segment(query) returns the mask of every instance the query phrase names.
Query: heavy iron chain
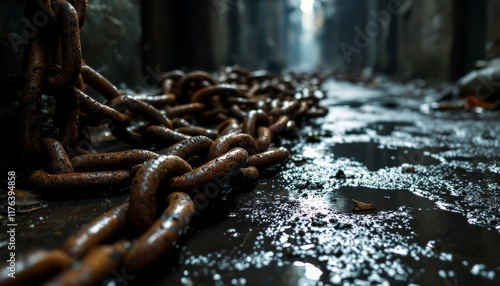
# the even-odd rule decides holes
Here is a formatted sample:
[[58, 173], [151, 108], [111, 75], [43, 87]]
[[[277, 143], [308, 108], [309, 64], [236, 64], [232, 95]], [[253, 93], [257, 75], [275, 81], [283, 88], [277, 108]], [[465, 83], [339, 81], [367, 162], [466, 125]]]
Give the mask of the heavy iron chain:
[[[318, 104], [323, 95], [320, 89], [322, 78], [304, 73], [300, 74], [277, 75], [266, 71], [251, 71], [239, 66], [230, 66], [220, 70], [214, 75], [198, 70], [188, 72], [173, 70], [162, 75], [161, 88], [150, 94], [122, 91], [82, 61], [79, 32], [87, 15], [87, 0], [45, 0], [40, 2], [50, 14], [50, 24], [29, 41], [28, 62], [21, 102], [22, 149], [29, 175], [28, 181], [33, 188], [48, 195], [96, 191], [111, 192], [131, 188], [128, 202], [112, 209], [87, 224], [68, 238], [62, 247], [50, 250], [40, 249], [26, 254], [17, 261], [15, 280], [5, 275], [6, 267], [0, 268], [0, 285], [27, 285], [31, 283], [47, 285], [96, 285], [109, 278], [113, 270], [126, 269], [126, 274], [134, 275], [167, 254], [182, 235], [195, 213], [203, 210], [204, 202], [211, 191], [226, 188], [235, 189], [245, 186], [252, 186], [258, 179], [261, 172], [288, 159], [290, 152], [278, 144], [280, 136], [294, 132], [297, 126], [309, 118], [324, 116], [328, 110]], [[119, 141], [131, 147], [127, 150], [112, 152], [97, 152], [79, 143], [89, 141], [88, 129], [104, 127]], [[50, 135], [43, 131], [42, 94], [55, 98], [54, 123]], [[85, 87], [91, 87], [105, 98], [105, 102], [100, 102], [85, 93]], [[27, 1], [26, 14], [32, 17], [37, 8], [34, 1]]]

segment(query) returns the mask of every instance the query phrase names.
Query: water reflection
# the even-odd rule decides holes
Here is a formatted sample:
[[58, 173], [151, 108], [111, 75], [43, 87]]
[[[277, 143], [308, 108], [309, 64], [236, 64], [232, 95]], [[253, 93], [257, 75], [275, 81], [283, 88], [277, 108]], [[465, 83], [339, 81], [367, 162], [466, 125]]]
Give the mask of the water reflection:
[[290, 268], [285, 271], [283, 275], [283, 281], [288, 285], [301, 285], [299, 286], [308, 285], [316, 285], [320, 278], [323, 273], [319, 268], [312, 264], [299, 261], [295, 261]]

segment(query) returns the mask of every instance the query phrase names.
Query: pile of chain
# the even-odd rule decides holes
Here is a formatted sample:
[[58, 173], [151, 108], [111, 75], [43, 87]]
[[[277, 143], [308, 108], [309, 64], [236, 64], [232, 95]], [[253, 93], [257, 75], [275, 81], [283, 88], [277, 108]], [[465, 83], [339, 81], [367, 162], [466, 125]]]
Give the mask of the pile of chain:
[[[243, 186], [252, 186], [258, 179], [261, 172], [288, 159], [290, 152], [278, 143], [281, 136], [293, 132], [302, 121], [312, 117], [324, 116], [327, 110], [318, 104], [324, 93], [320, 92], [321, 79], [302, 74], [277, 75], [264, 71], [251, 71], [238, 66], [226, 67], [213, 75], [199, 70], [188, 72], [177, 70], [164, 73], [158, 91], [141, 94], [120, 90], [92, 68], [82, 62], [79, 31], [85, 20], [87, 4], [84, 0], [46, 0], [36, 4], [33, 0], [27, 4], [26, 13], [32, 18], [42, 2], [51, 14], [50, 24], [30, 40], [25, 82], [22, 98], [22, 146], [29, 175], [27, 180], [32, 188], [46, 194], [61, 194], [85, 192], [112, 192], [116, 190], [131, 189], [128, 202], [110, 210], [86, 225], [70, 237], [61, 248], [50, 250], [35, 250], [21, 257], [16, 264], [16, 279], [6, 276], [6, 266], [0, 270], [0, 285], [26, 285], [31, 283], [51, 285], [96, 285], [109, 278], [113, 270], [125, 269], [127, 274], [135, 275], [168, 253], [182, 235], [195, 213], [203, 210], [208, 199], [215, 199], [223, 189], [236, 189]], [[131, 147], [125, 150], [110, 152], [97, 152], [93, 151], [89, 130], [106, 127], [115, 140]], [[44, 122], [42, 114], [42, 94], [55, 99], [55, 110], [52, 122]], [[84, 92], [89, 86], [105, 98], [102, 103]], [[51, 133], [44, 132], [48, 125]]]

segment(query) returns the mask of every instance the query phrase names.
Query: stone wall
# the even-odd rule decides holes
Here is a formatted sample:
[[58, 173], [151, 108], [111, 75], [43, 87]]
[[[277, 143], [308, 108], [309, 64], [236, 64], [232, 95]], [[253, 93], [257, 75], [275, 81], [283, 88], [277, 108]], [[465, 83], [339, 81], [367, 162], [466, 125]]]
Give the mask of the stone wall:
[[118, 85], [122, 83], [130, 87], [139, 86], [142, 77], [141, 44], [141, 36], [142, 30], [141, 25], [140, 4], [140, 0], [93, 0], [88, 2], [88, 16], [86, 22], [80, 31], [81, 35], [82, 53], [85, 63], [92, 67], [99, 72], [113, 83]]
[[365, 18], [365, 4], [363, 0], [354, 0], [352, 1], [337, 1], [332, 4], [324, 14], [324, 26], [320, 37], [321, 41], [321, 54], [326, 66], [330, 66], [337, 70], [348, 71], [360, 71], [365, 65], [367, 52], [366, 48], [371, 44], [373, 38], [368, 38], [364, 36]]
[[438, 80], [445, 80], [449, 79], [450, 58], [452, 47], [453, 24], [451, 20], [452, 6], [452, 0], [419, 0], [414, 2], [409, 9], [399, 15], [399, 51], [398, 60], [399, 72], [408, 77], [415, 77], [430, 78]]
[[490, 60], [497, 57], [500, 57], [500, 1], [494, 0], [488, 0], [488, 29], [487, 34], [486, 55], [486, 59]]
[[500, 2], [493, 0], [465, 0], [461, 1], [443, 0], [377, 0], [371, 1], [361, 0], [359, 1], [344, 1], [326, 2], [326, 9], [334, 12], [325, 13], [325, 25], [322, 37], [323, 50], [322, 57], [324, 61], [334, 68], [349, 71], [360, 71], [368, 67], [375, 71], [409, 79], [418, 77], [438, 81], [453, 81], [473, 69], [477, 60], [490, 59], [500, 54]]
[[235, 9], [228, 1], [200, 0], [179, 1], [152, 0], [142, 2], [143, 44], [142, 56], [144, 66], [163, 71], [168, 71], [174, 69], [215, 69], [226, 61], [227, 51], [227, 22], [229, 12]]

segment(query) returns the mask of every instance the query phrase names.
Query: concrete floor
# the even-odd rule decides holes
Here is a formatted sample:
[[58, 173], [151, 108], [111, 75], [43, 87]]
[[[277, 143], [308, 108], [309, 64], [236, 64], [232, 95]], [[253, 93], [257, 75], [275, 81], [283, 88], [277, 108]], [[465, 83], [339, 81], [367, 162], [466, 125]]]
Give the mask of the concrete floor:
[[[333, 80], [324, 85], [329, 95], [322, 103], [329, 106], [329, 114], [304, 125], [295, 135], [282, 139], [280, 143], [292, 150], [292, 159], [281, 166], [262, 175], [254, 190], [212, 199], [201, 215], [195, 217], [185, 236], [171, 255], [148, 269], [142, 275], [123, 281], [106, 281], [104, 285], [310, 285], [500, 285], [500, 129], [499, 112], [437, 111], [428, 108], [433, 98], [415, 82], [404, 85], [382, 84], [372, 87]], [[51, 248], [60, 246], [70, 234], [97, 215], [126, 200], [127, 194], [108, 197], [63, 201], [42, 200], [45, 208], [18, 216], [17, 244], [18, 255], [35, 248]], [[352, 199], [374, 204], [377, 210], [366, 212], [352, 212]], [[0, 235], [1, 257], [6, 257], [7, 234], [3, 231]]]

